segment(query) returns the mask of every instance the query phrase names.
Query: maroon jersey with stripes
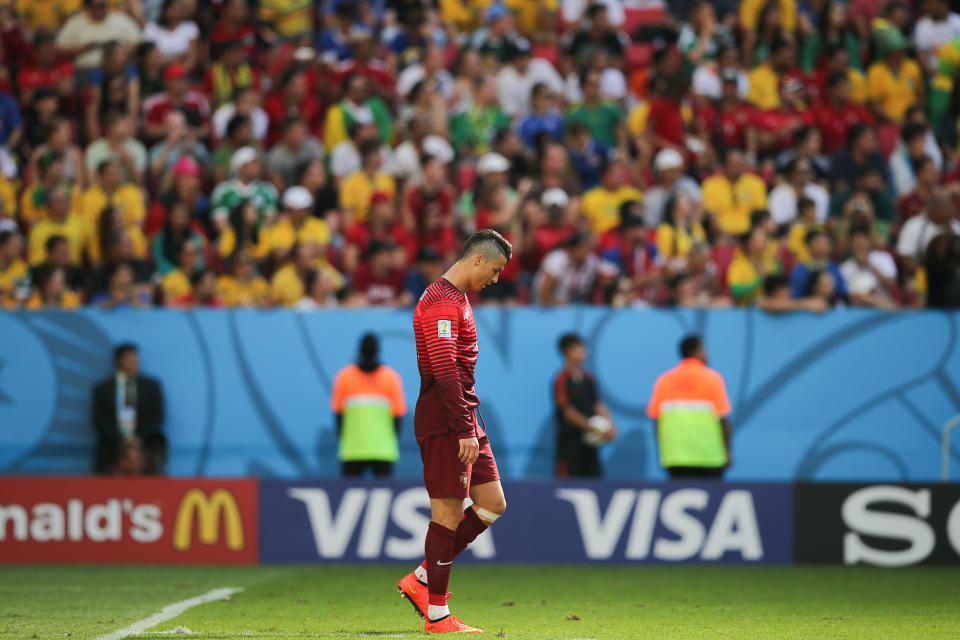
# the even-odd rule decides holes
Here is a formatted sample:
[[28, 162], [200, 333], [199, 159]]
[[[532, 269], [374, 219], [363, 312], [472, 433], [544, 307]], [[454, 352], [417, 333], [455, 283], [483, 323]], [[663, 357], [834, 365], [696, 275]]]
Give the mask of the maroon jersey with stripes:
[[474, 412], [479, 403], [475, 390], [475, 367], [478, 356], [478, 348], [476, 326], [471, 306], [465, 294], [444, 278], [440, 278], [427, 288], [417, 304], [414, 315], [414, 328], [421, 387], [414, 418], [416, 437], [453, 433], [465, 438], [480, 436]]

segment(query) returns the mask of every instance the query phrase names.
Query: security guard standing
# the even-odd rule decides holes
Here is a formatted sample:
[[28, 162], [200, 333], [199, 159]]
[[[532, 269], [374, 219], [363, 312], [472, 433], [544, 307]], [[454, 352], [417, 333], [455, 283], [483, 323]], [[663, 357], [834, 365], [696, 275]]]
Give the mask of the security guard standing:
[[366, 334], [361, 338], [358, 361], [346, 367], [337, 374], [333, 387], [331, 402], [337, 423], [337, 433], [340, 440], [339, 453], [343, 477], [362, 477], [369, 468], [376, 477], [389, 477], [399, 456], [398, 439], [401, 418], [407, 411], [401, 378], [395, 370], [379, 363], [379, 341], [375, 334]]
[[683, 339], [680, 345], [682, 360], [677, 366], [661, 375], [655, 383], [646, 414], [656, 421], [661, 464], [672, 478], [722, 478], [731, 461], [730, 450], [730, 429], [727, 417], [732, 410], [724, 381], [720, 373], [707, 367], [707, 355], [700, 336], [690, 335]]

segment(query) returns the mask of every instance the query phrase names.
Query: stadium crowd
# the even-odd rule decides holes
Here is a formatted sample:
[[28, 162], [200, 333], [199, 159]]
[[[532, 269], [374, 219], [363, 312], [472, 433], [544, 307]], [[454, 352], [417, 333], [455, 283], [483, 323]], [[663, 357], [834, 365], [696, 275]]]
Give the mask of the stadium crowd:
[[360, 305], [410, 306], [455, 256], [463, 237], [476, 228], [495, 227], [514, 243], [516, 258], [479, 299], [493, 303], [725, 306], [821, 311], [840, 304], [889, 308], [960, 306], [960, 169], [958, 161], [960, 17], [946, 0], [804, 0], [601, 0], [324, 0], [0, 0], [0, 308], [287, 306], [304, 309]]

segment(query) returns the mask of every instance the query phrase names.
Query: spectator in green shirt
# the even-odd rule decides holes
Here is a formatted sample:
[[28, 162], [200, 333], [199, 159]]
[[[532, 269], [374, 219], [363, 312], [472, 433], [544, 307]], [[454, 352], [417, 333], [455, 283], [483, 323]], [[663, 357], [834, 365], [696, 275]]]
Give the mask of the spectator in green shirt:
[[581, 75], [581, 90], [584, 97], [583, 103], [577, 106], [567, 113], [564, 124], [565, 129], [569, 129], [570, 125], [576, 122], [582, 122], [587, 126], [593, 138], [611, 148], [617, 147], [620, 139], [623, 135], [624, 114], [618, 105], [612, 102], [602, 100], [600, 93], [600, 74], [594, 70], [588, 70]]
[[454, 148], [460, 157], [480, 156], [491, 151], [496, 134], [510, 127], [510, 119], [500, 110], [497, 98], [495, 77], [490, 75], [476, 76], [474, 83], [474, 104], [465, 111], [453, 117], [450, 124], [451, 138]]

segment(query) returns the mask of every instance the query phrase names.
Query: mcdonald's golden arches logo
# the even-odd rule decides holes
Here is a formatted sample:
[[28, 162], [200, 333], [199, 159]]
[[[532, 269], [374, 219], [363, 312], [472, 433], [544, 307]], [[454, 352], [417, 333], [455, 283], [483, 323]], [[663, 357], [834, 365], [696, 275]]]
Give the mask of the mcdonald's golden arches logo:
[[218, 543], [221, 519], [225, 524], [224, 530], [227, 548], [232, 551], [244, 550], [244, 536], [242, 518], [234, 494], [223, 488], [214, 489], [208, 496], [202, 489], [194, 488], [186, 492], [180, 502], [174, 521], [173, 548], [184, 552], [190, 549], [192, 542], [193, 519], [198, 519], [199, 544], [214, 545]]

